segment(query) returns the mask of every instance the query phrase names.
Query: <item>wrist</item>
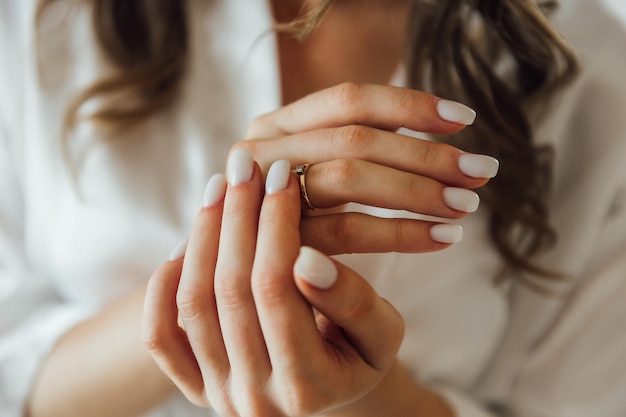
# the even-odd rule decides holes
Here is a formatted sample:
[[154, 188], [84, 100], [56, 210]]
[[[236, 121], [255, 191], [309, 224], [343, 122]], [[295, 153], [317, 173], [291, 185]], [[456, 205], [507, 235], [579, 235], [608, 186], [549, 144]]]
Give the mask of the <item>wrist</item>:
[[448, 403], [442, 396], [414, 380], [406, 369], [397, 360], [377, 386], [373, 390], [357, 401], [346, 405], [327, 415], [327, 417], [355, 417], [378, 416], [384, 415], [388, 417], [423, 416], [436, 417], [454, 417], [455, 415]]

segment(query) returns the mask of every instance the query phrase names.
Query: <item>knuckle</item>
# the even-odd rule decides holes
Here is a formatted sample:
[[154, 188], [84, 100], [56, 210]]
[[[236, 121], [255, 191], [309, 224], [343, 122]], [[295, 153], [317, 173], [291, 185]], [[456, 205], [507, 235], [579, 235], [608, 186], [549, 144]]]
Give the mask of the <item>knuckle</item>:
[[335, 146], [340, 149], [345, 151], [349, 154], [358, 154], [363, 150], [368, 148], [371, 144], [373, 136], [371, 128], [361, 125], [349, 125], [336, 129], [337, 133], [335, 139]]
[[196, 291], [188, 290], [190, 291], [179, 291], [177, 294], [176, 301], [178, 312], [182, 319], [187, 320], [191, 320], [204, 315], [207, 311], [208, 305], [207, 300], [202, 297], [203, 294]]
[[424, 197], [424, 190], [422, 178], [414, 175], [407, 175], [405, 182], [404, 187], [406, 191], [406, 195], [410, 197], [409, 201], [418, 201]]
[[358, 83], [352, 82], [344, 82], [331, 89], [331, 98], [335, 104], [336, 103], [339, 108], [349, 110], [361, 101], [363, 85]]
[[432, 163], [432, 158], [435, 148], [437, 144], [435, 143], [420, 143], [419, 144], [424, 146], [420, 146], [420, 151], [416, 153], [417, 158], [418, 162], [421, 166], [426, 166]]
[[401, 92], [397, 102], [399, 106], [400, 110], [413, 113], [417, 110], [423, 111], [426, 108], [434, 108], [436, 105], [437, 97], [431, 94], [409, 89], [403, 89]]
[[411, 228], [406, 227], [406, 224], [400, 219], [394, 219], [393, 237], [397, 248], [404, 248], [410, 245], [415, 238], [413, 231]]
[[167, 340], [167, 336], [158, 330], [158, 326], [144, 327], [142, 334], [142, 341], [147, 350], [153, 354], [159, 354], [165, 350]]
[[245, 284], [245, 280], [239, 279], [232, 275], [230, 275], [225, 279], [216, 279], [215, 286], [215, 293], [216, 301], [223, 306], [236, 309], [247, 304], [249, 300], [249, 287]]
[[446, 159], [444, 156], [454, 154], [455, 149], [452, 145], [447, 144], [435, 142], [428, 142], [424, 143], [419, 144], [425, 146], [420, 146], [420, 152], [415, 152], [418, 156], [419, 163], [423, 166], [434, 166], [438, 165], [441, 161]]
[[[284, 280], [277, 280], [271, 273], [267, 273], [263, 273], [255, 274], [252, 281], [252, 292], [255, 300], [257, 300], [267, 304], [284, 301], [289, 296], [291, 288], [286, 285]], [[285, 282], [291, 283], [291, 280]]]
[[350, 214], [346, 214], [344, 215], [336, 216], [331, 227], [331, 234], [340, 247], [351, 247], [352, 242], [356, 240], [360, 233], [360, 224], [355, 216]]
[[407, 89], [403, 89], [400, 93], [400, 95], [397, 101], [400, 111], [409, 113], [413, 112], [420, 107], [418, 97], [416, 92], [412, 90]]

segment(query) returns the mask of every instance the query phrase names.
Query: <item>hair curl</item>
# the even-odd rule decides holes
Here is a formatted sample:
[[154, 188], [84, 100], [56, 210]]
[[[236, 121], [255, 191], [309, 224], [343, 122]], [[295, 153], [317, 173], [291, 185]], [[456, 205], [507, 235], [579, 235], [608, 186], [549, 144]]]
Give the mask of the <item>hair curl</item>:
[[[116, 130], [131, 127], [170, 104], [176, 96], [187, 66], [189, 40], [185, 2], [177, 0], [87, 0], [92, 4], [94, 34], [104, 54], [118, 70], [114, 75], [97, 81], [74, 97], [67, 110], [64, 126], [65, 136], [79, 121], [79, 111], [84, 104], [96, 96], [105, 104], [86, 116], [91, 121]], [[58, 0], [40, 0], [37, 16], [39, 20], [47, 7]]]
[[[501, 0], [497, 1], [475, 0], [422, 0], [413, 3], [411, 27], [409, 31], [409, 84], [417, 88], [429, 86], [436, 95], [464, 102], [476, 109], [480, 116], [472, 127], [455, 135], [448, 141], [469, 151], [489, 154], [504, 162], [496, 178], [480, 191], [485, 202], [491, 209], [489, 228], [491, 238], [505, 262], [508, 270], [523, 270], [545, 278], [560, 278], [558, 274], [535, 265], [532, 260], [533, 255], [554, 245], [557, 237], [550, 223], [547, 201], [552, 183], [553, 149], [548, 146], [537, 146], [534, 142], [533, 131], [527, 114], [531, 106], [544, 102], [573, 78], [577, 71], [577, 62], [573, 53], [564, 41], [550, 26], [538, 4], [533, 0]], [[506, 80], [495, 64], [504, 60], [511, 61], [514, 80]], [[543, 4], [547, 10], [555, 8], [552, 2]]]

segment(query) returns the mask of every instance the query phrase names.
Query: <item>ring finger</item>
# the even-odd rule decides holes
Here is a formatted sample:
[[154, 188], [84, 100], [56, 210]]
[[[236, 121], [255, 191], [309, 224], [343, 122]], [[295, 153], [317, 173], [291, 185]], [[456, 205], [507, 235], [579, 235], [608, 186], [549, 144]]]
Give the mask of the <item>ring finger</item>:
[[354, 159], [340, 159], [308, 166], [305, 174], [304, 183], [311, 204], [317, 208], [328, 208], [351, 202], [385, 208], [410, 211], [416, 213], [451, 219], [458, 219], [478, 208], [479, 198], [475, 192], [464, 188], [448, 187], [433, 179], [409, 173], [362, 160]]

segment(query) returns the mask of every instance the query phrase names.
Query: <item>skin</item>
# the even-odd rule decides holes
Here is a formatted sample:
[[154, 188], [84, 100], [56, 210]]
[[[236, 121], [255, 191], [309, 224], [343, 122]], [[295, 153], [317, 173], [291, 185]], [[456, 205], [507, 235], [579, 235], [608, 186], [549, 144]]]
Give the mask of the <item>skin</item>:
[[[250, 182], [228, 187], [223, 200], [199, 211], [184, 259], [167, 262], [153, 275], [146, 299], [144, 338], [157, 363], [194, 405], [214, 407], [225, 416], [299, 416], [309, 415], [352, 416], [421, 414], [450, 417], [451, 411], [441, 397], [412, 381], [396, 358], [404, 327], [402, 319], [392, 306], [378, 296], [364, 278], [337, 263], [340, 279], [329, 291], [315, 290], [292, 271], [301, 242], [309, 241], [324, 251], [343, 253], [331, 231], [316, 241], [304, 231], [332, 230], [331, 226], [348, 213], [301, 218], [299, 188], [293, 175], [286, 190], [269, 195], [263, 195], [263, 169], [257, 164]], [[259, 154], [288, 156], [289, 142], [311, 143], [311, 137], [319, 138], [306, 157], [319, 167], [320, 177], [310, 183], [330, 181], [326, 165], [343, 159], [342, 164], [367, 163], [369, 169], [354, 175], [341, 175], [344, 189], [358, 189], [361, 181], [370, 183], [355, 201], [406, 208], [407, 195], [416, 184], [427, 204], [416, 203], [415, 211], [454, 218], [465, 215], [443, 206], [440, 190], [444, 183], [469, 186], [482, 184], [487, 180], [468, 178], [457, 169], [459, 149], [417, 140], [372, 127], [362, 127], [371, 142], [369, 149], [353, 146], [337, 146], [337, 132], [358, 121], [395, 130], [406, 116], [402, 109], [408, 102], [414, 106], [403, 110], [424, 115], [408, 127], [422, 130], [444, 132], [460, 128], [435, 116], [436, 98], [423, 93], [373, 85], [346, 84], [316, 93], [256, 121], [250, 128], [256, 138], [265, 134], [269, 138], [243, 142], [236, 148], [249, 147]], [[398, 239], [395, 220], [379, 220], [380, 234], [362, 232], [347, 241], [367, 251], [377, 244], [387, 249], [404, 245], [416, 251], [439, 250], [449, 245], [434, 242], [427, 233], [433, 223], [405, 220], [401, 227], [412, 230], [411, 238]], [[382, 141], [388, 149], [406, 150], [410, 146], [428, 158], [388, 158], [379, 152]], [[317, 192], [315, 203], [328, 208], [353, 198]], [[382, 177], [381, 187], [391, 187], [391, 193], [405, 198], [389, 198], [371, 185], [376, 176]], [[318, 107], [320, 102], [327, 103], [328, 111], [317, 111], [318, 119], [296, 115]], [[358, 106], [333, 100], [353, 94]], [[398, 178], [409, 175], [415, 183], [409, 186]], [[366, 217], [362, 227], [371, 227], [373, 223]], [[317, 318], [311, 307], [321, 313]]]
[[[468, 177], [458, 169], [458, 159], [462, 152], [448, 145], [410, 138], [393, 132], [403, 126], [418, 131], [445, 134], [457, 132], [465, 126], [441, 120], [436, 111], [437, 98], [431, 95], [401, 88], [365, 84], [345, 83], [310, 95], [277, 111], [260, 117], [253, 122], [247, 134], [248, 140], [239, 143], [234, 149], [249, 148], [265, 173], [274, 160], [287, 159], [295, 166], [306, 162], [312, 164], [307, 173], [307, 187], [312, 203], [318, 208], [329, 208], [351, 201], [382, 207], [407, 210], [457, 220], [467, 214], [447, 207], [442, 198], [444, 186], [476, 188], [486, 184], [486, 179]], [[444, 249], [447, 245], [435, 242], [428, 235], [431, 224], [407, 219], [382, 219], [351, 213], [337, 213], [323, 216], [305, 217], [301, 226], [303, 243], [317, 248], [328, 254], [346, 253], [347, 244], [352, 252], [423, 252]], [[353, 231], [346, 237], [341, 225]], [[405, 232], [398, 236], [398, 229]]]
[[[403, 44], [406, 31], [409, 2], [404, 0], [341, 0], [336, 2], [317, 28], [302, 42], [287, 35], [278, 35], [279, 44], [283, 103], [288, 104], [316, 91], [348, 81], [360, 83], [388, 83], [404, 53]], [[289, 22], [297, 17], [303, 2], [290, 0], [273, 0], [274, 14], [278, 22]], [[307, 3], [313, 5], [315, 0]]]
[[[329, 290], [319, 290], [309, 285], [292, 271], [300, 243], [299, 221], [299, 187], [292, 175], [286, 189], [264, 196], [261, 171], [257, 167], [250, 181], [228, 188], [224, 199], [200, 211], [187, 248], [186, 257], [165, 264], [154, 276], [147, 292], [145, 338], [158, 363], [193, 403], [202, 406], [213, 406], [225, 416], [276, 416], [329, 415], [344, 416], [387, 415], [407, 415], [408, 410], [417, 414], [435, 410], [448, 411], [444, 404], [433, 394], [412, 383], [395, 359], [403, 334], [403, 320], [394, 308], [378, 296], [362, 277], [338, 263], [339, 279]], [[184, 330], [178, 325], [177, 314], [181, 315]], [[310, 306], [320, 312], [317, 318]]]
[[[293, 177], [285, 191], [263, 197], [263, 175], [274, 160], [287, 159], [294, 165], [306, 162], [314, 163], [306, 178], [314, 205], [331, 208], [348, 200], [457, 219], [467, 214], [446, 207], [440, 194], [444, 186], [474, 188], [484, 185], [488, 180], [467, 177], [457, 169], [459, 149], [403, 137], [392, 132], [401, 127], [442, 134], [454, 133], [465, 126], [441, 120], [436, 111], [436, 97], [409, 90], [365, 84], [385, 82], [393, 70], [370, 53], [356, 53], [319, 79], [283, 79], [285, 107], [252, 122], [246, 140], [235, 146], [250, 148], [258, 164], [251, 182], [229, 189], [222, 203], [199, 211], [185, 258], [165, 263], [154, 273], [146, 293], [145, 287], [67, 332], [43, 364], [29, 400], [27, 413], [30, 417], [79, 415], [102, 416], [136, 416], [156, 406], [180, 390], [190, 401], [203, 406], [213, 406], [227, 415], [304, 415], [322, 410], [331, 416], [410, 415], [451, 416], [451, 411], [440, 397], [414, 382], [395, 357], [404, 325], [395, 310], [379, 298], [363, 278], [340, 265], [338, 283], [326, 292], [313, 289], [292, 272], [300, 244], [312, 245], [327, 254], [351, 252], [423, 252], [443, 249], [449, 245], [432, 241], [429, 234], [431, 223], [402, 219], [377, 220], [363, 215], [339, 214], [300, 218], [299, 194]], [[347, 1], [338, 15], [330, 15], [324, 29], [293, 58], [295, 46], [284, 40], [280, 45], [284, 70], [304, 56], [343, 56], [323, 37], [337, 30], [357, 1]], [[364, 354], [368, 349], [367, 332], [381, 335], [390, 345], [375, 353], [377, 366], [366, 366]], [[312, 380], [301, 375], [317, 369], [297, 368], [312, 363], [330, 363], [331, 353], [340, 361]], [[216, 231], [241, 231], [216, 252]], [[339, 300], [350, 300], [356, 305], [364, 305], [360, 314], [346, 317]], [[355, 339], [348, 340], [322, 330], [340, 327], [352, 331]], [[363, 50], [364, 44], [349, 36], [339, 50]], [[294, 400], [288, 403], [275, 392], [291, 386]], [[363, 384], [356, 386], [347, 382], [354, 375], [363, 376]], [[322, 322], [311, 313], [310, 305], [325, 313]], [[336, 381], [332, 396], [323, 389], [327, 381]], [[304, 337], [313, 348], [307, 349], [296, 342]], [[245, 396], [230, 386], [246, 386]], [[269, 280], [268, 285], [258, 285], [262, 276]], [[398, 51], [393, 35], [387, 41]], [[359, 81], [326, 88], [346, 80]], [[407, 193], [419, 194], [420, 198], [406, 198]], [[284, 353], [285, 362], [267, 359], [280, 357]], [[186, 333], [177, 323], [180, 314]], [[361, 339], [360, 348], [350, 343]], [[144, 301], [143, 340], [141, 324]], [[268, 304], [280, 306], [273, 312]], [[390, 189], [384, 197], [380, 189]]]

